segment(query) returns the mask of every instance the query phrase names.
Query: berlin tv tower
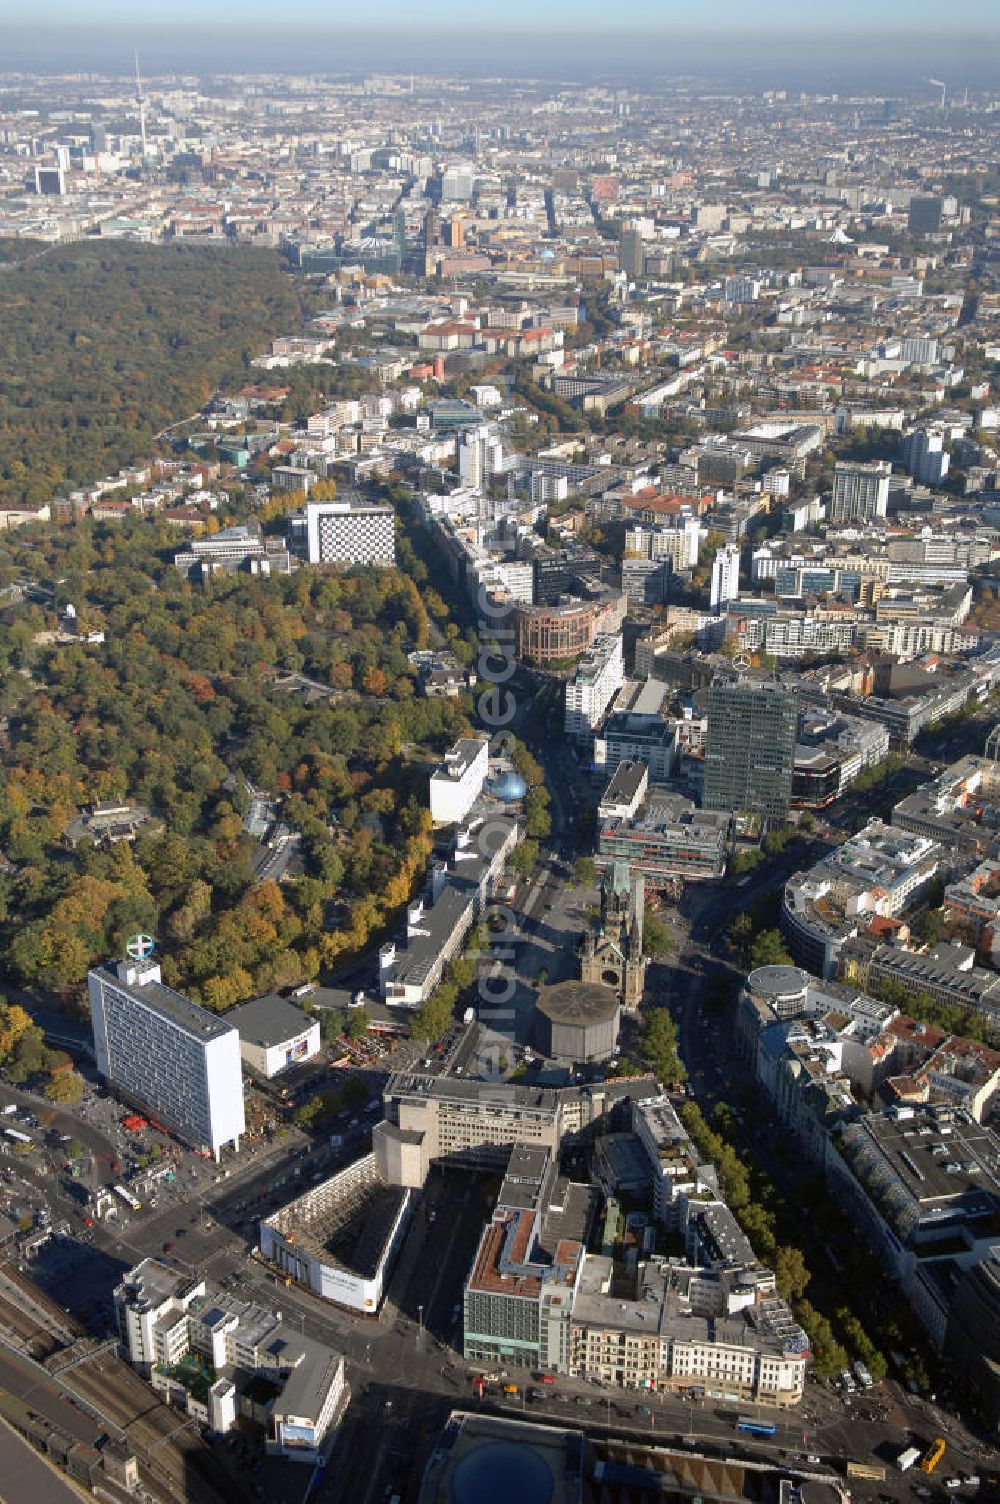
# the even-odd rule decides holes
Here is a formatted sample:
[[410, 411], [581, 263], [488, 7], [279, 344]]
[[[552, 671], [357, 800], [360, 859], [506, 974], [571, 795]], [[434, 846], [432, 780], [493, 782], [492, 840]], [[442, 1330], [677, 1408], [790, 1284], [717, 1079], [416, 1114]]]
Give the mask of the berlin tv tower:
[[134, 56], [135, 61], [136, 100], [138, 108], [143, 162], [145, 162], [147, 154], [147, 142], [145, 112], [145, 101], [142, 90], [142, 83], [140, 75], [138, 53], [136, 49]]

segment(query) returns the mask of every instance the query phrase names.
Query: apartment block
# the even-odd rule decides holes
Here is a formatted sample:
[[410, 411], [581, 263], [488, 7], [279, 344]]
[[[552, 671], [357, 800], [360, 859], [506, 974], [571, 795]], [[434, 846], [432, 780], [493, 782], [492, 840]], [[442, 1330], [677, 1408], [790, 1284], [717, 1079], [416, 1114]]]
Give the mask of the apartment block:
[[464, 738], [458, 741], [446, 752], [443, 763], [430, 775], [430, 811], [434, 824], [457, 824], [464, 820], [482, 791], [488, 773], [489, 761], [489, 743], [486, 739]]
[[585, 741], [603, 720], [610, 704], [624, 682], [623, 641], [620, 633], [597, 636], [577, 668], [575, 674], [566, 683], [564, 725], [566, 735]]
[[926, 837], [907, 833], [874, 820], [808, 870], [794, 874], [786, 883], [779, 922], [795, 961], [826, 979], [835, 975], [845, 942], [868, 931], [889, 931], [944, 864], [945, 855], [942, 847]]
[[927, 485], [938, 485], [944, 478], [950, 469], [950, 455], [944, 447], [944, 433], [939, 429], [917, 427], [905, 434], [900, 442], [900, 462], [916, 482]]
[[1000, 1208], [1000, 1140], [992, 1129], [975, 1123], [963, 1111], [935, 1105], [915, 1106], [905, 1105], [866, 1115], [839, 1128], [826, 1161], [831, 1188], [891, 1275], [895, 1277], [937, 1346], [944, 1344], [952, 1295], [961, 1276], [993, 1257], [996, 1244], [995, 1224]]
[[179, 1405], [198, 1423], [222, 1434], [234, 1430], [239, 1418], [256, 1419], [266, 1426], [266, 1451], [287, 1460], [316, 1463], [345, 1410], [350, 1396], [343, 1355], [285, 1325], [280, 1314], [209, 1287], [203, 1277], [185, 1275], [154, 1259], [145, 1259], [125, 1275], [113, 1292], [119, 1335], [128, 1359], [168, 1401]]
[[407, 908], [405, 936], [385, 943], [379, 950], [379, 989], [386, 1002], [416, 1009], [426, 1001], [440, 981], [448, 961], [457, 954], [471, 926], [475, 923], [498, 884], [521, 833], [517, 823], [498, 814], [460, 826], [455, 835], [448, 855], [433, 863], [424, 896], [413, 901]]
[[888, 463], [879, 461], [871, 464], [838, 462], [834, 469], [830, 516], [833, 522], [858, 521], [868, 522], [886, 515], [891, 467]]
[[736, 544], [728, 544], [716, 552], [712, 568], [710, 588], [710, 610], [716, 614], [721, 613], [730, 602], [736, 600], [739, 594], [740, 549]]
[[675, 724], [665, 719], [660, 711], [667, 691], [665, 685], [658, 680], [650, 679], [640, 686], [627, 683], [619, 694], [615, 709], [594, 738], [594, 765], [612, 775], [624, 761], [640, 762], [648, 768], [649, 781], [664, 784], [672, 775], [677, 755], [677, 734]]

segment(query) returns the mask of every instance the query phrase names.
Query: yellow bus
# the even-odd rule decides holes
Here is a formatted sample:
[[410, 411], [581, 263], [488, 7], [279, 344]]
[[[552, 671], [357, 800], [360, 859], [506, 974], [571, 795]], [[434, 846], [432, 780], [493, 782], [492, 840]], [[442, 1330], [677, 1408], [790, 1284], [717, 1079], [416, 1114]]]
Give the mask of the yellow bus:
[[922, 1472], [929, 1475], [935, 1470], [944, 1455], [946, 1447], [945, 1441], [940, 1438], [935, 1438], [919, 1462], [919, 1467]]
[[875, 1481], [885, 1481], [886, 1471], [884, 1466], [855, 1461], [847, 1461], [845, 1471], [847, 1476]]

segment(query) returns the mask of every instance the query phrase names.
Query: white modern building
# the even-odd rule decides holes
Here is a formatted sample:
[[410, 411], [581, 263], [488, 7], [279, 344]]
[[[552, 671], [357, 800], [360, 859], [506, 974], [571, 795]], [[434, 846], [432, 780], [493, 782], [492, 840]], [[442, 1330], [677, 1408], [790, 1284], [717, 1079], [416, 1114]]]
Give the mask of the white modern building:
[[741, 305], [757, 302], [761, 294], [761, 283], [759, 279], [751, 276], [734, 276], [726, 279], [724, 286], [724, 293], [726, 301], [731, 304]]
[[243, 1088], [239, 1034], [233, 1026], [163, 984], [159, 964], [148, 957], [94, 968], [87, 976], [98, 1071], [115, 1091], [158, 1119], [192, 1146], [212, 1152], [218, 1160], [223, 1145], [237, 1147], [245, 1128]]
[[488, 773], [489, 759], [489, 741], [473, 738], [462, 738], [446, 752], [443, 764], [436, 769], [430, 778], [430, 811], [434, 824], [451, 824], [463, 821], [481, 793]]
[[904, 434], [900, 444], [900, 462], [918, 484], [938, 485], [947, 474], [950, 466], [950, 455], [944, 447], [944, 433], [940, 429], [917, 427]]
[[266, 1428], [266, 1451], [289, 1460], [315, 1463], [324, 1457], [350, 1397], [343, 1355], [285, 1325], [280, 1313], [210, 1288], [202, 1277], [186, 1275], [150, 1258], [128, 1271], [113, 1293], [119, 1334], [127, 1358], [168, 1402], [176, 1404], [202, 1425], [223, 1434], [234, 1429], [239, 1418], [256, 1421]]
[[457, 445], [459, 477], [462, 486], [478, 490], [483, 488], [495, 477], [503, 474], [506, 468], [501, 440], [493, 428], [487, 424], [466, 431], [459, 439]]
[[205, 538], [192, 538], [187, 541], [184, 550], [174, 555], [174, 566], [189, 579], [204, 584], [216, 574], [223, 573], [229, 574], [242, 571], [267, 577], [274, 573], [289, 574], [291, 565], [287, 546], [279, 539], [263, 539], [255, 528], [246, 524], [238, 524]]
[[271, 1079], [290, 1066], [301, 1064], [318, 1054], [321, 1045], [320, 1026], [317, 1019], [311, 1018], [285, 999], [274, 994], [253, 999], [229, 1011], [226, 1016], [229, 1023], [238, 1030], [241, 1056], [245, 1065], [259, 1077]]
[[310, 564], [331, 563], [346, 565], [376, 565], [390, 567], [395, 565], [395, 521], [393, 509], [389, 506], [358, 501], [309, 502], [306, 507], [307, 558]]
[[943, 848], [924, 835], [917, 835], [873, 819], [860, 831], [808, 869], [794, 874], [786, 881], [780, 923], [789, 949], [796, 962], [824, 979], [835, 977], [840, 954], [845, 942], [870, 929], [875, 919], [894, 919], [903, 914], [945, 863]]
[[886, 516], [891, 465], [880, 461], [871, 464], [839, 462], [835, 465], [831, 502], [831, 518], [834, 522], [857, 521], [868, 521]]
[[638, 525], [627, 530], [625, 536], [625, 555], [661, 561], [669, 558], [673, 569], [679, 571], [692, 568], [697, 564], [700, 546], [708, 532], [696, 516], [685, 517], [681, 515], [676, 525], [658, 526]]
[[598, 635], [580, 662], [573, 677], [566, 683], [564, 725], [566, 735], [585, 740], [603, 720], [611, 703], [624, 681], [623, 639], [621, 633]]
[[471, 162], [461, 161], [452, 164], [443, 171], [441, 183], [441, 202], [468, 202], [472, 197], [475, 181], [475, 167]]
[[717, 551], [712, 568], [710, 598], [710, 607], [713, 613], [720, 614], [729, 602], [738, 598], [739, 590], [740, 548], [735, 544], [728, 544]]
[[389, 1005], [413, 1008], [422, 1007], [438, 985], [449, 960], [457, 954], [468, 932], [501, 881], [510, 855], [521, 835], [518, 823], [501, 815], [481, 816], [474, 809], [469, 819], [457, 829], [448, 859], [433, 862], [425, 896], [412, 902], [407, 908], [405, 936], [387, 942], [379, 950], [379, 990]]

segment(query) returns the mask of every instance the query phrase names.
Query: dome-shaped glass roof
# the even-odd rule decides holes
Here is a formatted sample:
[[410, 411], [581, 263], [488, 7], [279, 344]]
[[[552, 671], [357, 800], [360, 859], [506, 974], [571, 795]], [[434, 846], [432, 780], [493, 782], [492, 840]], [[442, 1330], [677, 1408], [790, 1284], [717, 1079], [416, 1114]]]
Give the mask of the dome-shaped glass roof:
[[507, 802], [514, 802], [523, 798], [527, 791], [527, 786], [522, 776], [515, 771], [509, 770], [492, 784], [492, 791], [496, 797]]
[[544, 1458], [530, 1448], [507, 1441], [484, 1443], [461, 1459], [455, 1468], [450, 1481], [451, 1504], [537, 1504], [549, 1504], [554, 1494], [554, 1477]]

